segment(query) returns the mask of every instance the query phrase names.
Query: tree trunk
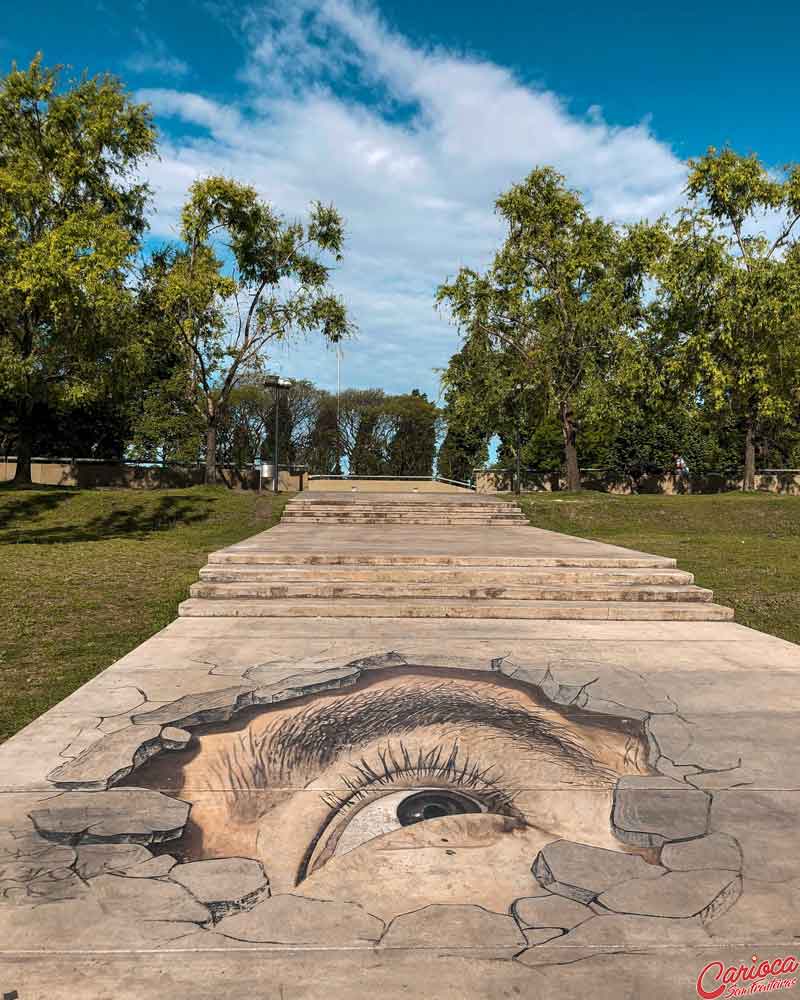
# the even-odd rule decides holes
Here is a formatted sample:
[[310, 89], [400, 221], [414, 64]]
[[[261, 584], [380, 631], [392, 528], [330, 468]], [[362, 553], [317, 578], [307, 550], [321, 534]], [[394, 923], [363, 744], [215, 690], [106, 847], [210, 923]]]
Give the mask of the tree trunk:
[[13, 485], [24, 486], [32, 486], [31, 469], [32, 445], [32, 408], [28, 400], [24, 400], [17, 406], [17, 425], [18, 429], [17, 458], [15, 474], [13, 480]]
[[755, 489], [755, 436], [753, 423], [752, 419], [748, 417], [746, 428], [745, 449], [744, 475], [743, 480], [743, 490], [750, 491]]
[[217, 481], [216, 456], [217, 444], [217, 430], [215, 421], [207, 424], [206, 436], [205, 485], [216, 485]]
[[563, 401], [560, 407], [560, 412], [565, 453], [567, 487], [568, 491], [579, 491], [581, 486], [576, 445], [576, 438], [577, 434], [572, 407], [568, 401]]

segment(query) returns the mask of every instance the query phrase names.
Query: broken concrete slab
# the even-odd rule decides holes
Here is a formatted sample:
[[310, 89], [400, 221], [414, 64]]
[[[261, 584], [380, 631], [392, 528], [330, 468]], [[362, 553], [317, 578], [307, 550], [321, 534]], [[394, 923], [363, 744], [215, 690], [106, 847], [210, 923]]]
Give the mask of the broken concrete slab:
[[536, 897], [526, 897], [515, 901], [512, 908], [512, 913], [521, 927], [525, 929], [537, 927], [569, 929], [596, 915], [593, 910], [584, 904], [562, 896], [551, 895]]
[[152, 860], [152, 854], [145, 847], [135, 844], [80, 844], [77, 849], [77, 856], [76, 869], [81, 878], [88, 880], [106, 872], [116, 872], [123, 871], [133, 866]]
[[67, 844], [92, 843], [127, 843], [147, 845], [173, 839], [181, 834], [189, 816], [190, 804], [152, 790], [130, 787], [97, 792], [64, 792], [47, 800], [46, 805], [32, 810], [29, 815], [37, 831], [46, 839]]
[[662, 865], [673, 871], [686, 871], [706, 868], [723, 869], [737, 871], [741, 870], [743, 859], [741, 849], [737, 841], [727, 834], [714, 833], [687, 842], [666, 844], [661, 853], [660, 860]]
[[182, 885], [198, 900], [208, 906], [216, 920], [227, 913], [250, 909], [261, 899], [269, 893], [269, 882], [260, 862], [252, 859], [231, 857], [231, 858], [202, 860], [180, 864], [170, 870], [170, 879]]
[[419, 948], [458, 949], [482, 951], [488, 950], [504, 952], [517, 950], [526, 945], [526, 939], [512, 917], [490, 911], [476, 905], [432, 904], [421, 909], [395, 917], [389, 925], [381, 941], [381, 948]]
[[286, 894], [282, 894], [259, 902], [251, 910], [224, 917], [215, 929], [219, 934], [242, 941], [296, 947], [371, 947], [380, 939], [384, 929], [383, 922], [353, 903], [320, 900]]
[[177, 859], [170, 855], [159, 855], [127, 868], [120, 872], [129, 878], [162, 878], [169, 874], [170, 872], [178, 863]]
[[227, 721], [238, 711], [252, 704], [252, 694], [255, 689], [255, 685], [236, 685], [210, 691], [187, 695], [151, 711], [136, 714], [132, 716], [133, 723], [138, 726], [147, 725], [162, 725], [183, 728], [190, 725]]
[[684, 840], [701, 836], [706, 833], [708, 827], [711, 797], [707, 794], [670, 777], [634, 776], [622, 776], [615, 785], [612, 823], [615, 833], [622, 842], [641, 847], [659, 847], [667, 841]]
[[106, 789], [131, 773], [132, 769], [162, 750], [161, 725], [130, 726], [103, 736], [77, 757], [48, 773], [49, 780], [59, 788], [94, 790]]
[[723, 913], [735, 903], [741, 893], [741, 879], [738, 873], [724, 870], [703, 869], [685, 872], [669, 872], [657, 879], [633, 879], [611, 888], [597, 897], [597, 904], [607, 909], [620, 913], [669, 918], [685, 918], [697, 916], [704, 920], [711, 920]]
[[186, 888], [174, 882], [160, 879], [129, 878], [122, 874], [105, 874], [92, 879], [91, 886], [94, 897], [100, 902], [105, 913], [113, 917], [140, 918], [152, 921], [158, 920], [190, 922], [200, 924], [211, 923], [211, 911], [193, 896]]
[[583, 903], [589, 903], [607, 889], [631, 879], [656, 879], [667, 871], [659, 866], [649, 864], [640, 856], [593, 847], [585, 844], [561, 840], [548, 845], [537, 855], [532, 870], [539, 882], [552, 892]]

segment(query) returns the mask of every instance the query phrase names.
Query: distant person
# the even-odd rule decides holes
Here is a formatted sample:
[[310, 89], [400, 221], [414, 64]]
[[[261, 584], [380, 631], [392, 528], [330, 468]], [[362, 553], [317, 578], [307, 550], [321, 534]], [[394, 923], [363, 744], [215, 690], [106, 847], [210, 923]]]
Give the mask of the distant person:
[[673, 465], [676, 484], [681, 492], [683, 492], [688, 489], [689, 481], [689, 466], [685, 459], [676, 452], [673, 452]]

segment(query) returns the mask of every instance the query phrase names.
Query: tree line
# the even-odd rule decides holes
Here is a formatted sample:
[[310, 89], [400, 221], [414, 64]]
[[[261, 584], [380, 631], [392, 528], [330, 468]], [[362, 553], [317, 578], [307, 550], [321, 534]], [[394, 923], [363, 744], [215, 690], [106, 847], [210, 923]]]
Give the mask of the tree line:
[[354, 330], [343, 303], [330, 287], [331, 269], [342, 259], [343, 223], [334, 206], [312, 202], [306, 221], [284, 219], [252, 187], [224, 177], [203, 178], [190, 186], [181, 214], [178, 239], [143, 250], [150, 191], [139, 178], [143, 162], [156, 153], [156, 135], [149, 107], [135, 102], [117, 77], [85, 75], [60, 87], [61, 69], [43, 67], [39, 57], [26, 69], [13, 68], [0, 84], [0, 431], [17, 452], [16, 482], [30, 483], [33, 451], [80, 445], [94, 456], [121, 456], [131, 442], [151, 442], [159, 435], [176, 448], [193, 425], [202, 429], [206, 482], [215, 483], [219, 436], [229, 417], [235, 391], [263, 376], [270, 346], [312, 333], [335, 345]]
[[548, 471], [564, 468], [569, 489], [580, 489], [580, 466], [599, 466], [628, 477], [668, 468], [676, 452], [697, 472], [742, 467], [745, 489], [754, 487], [756, 462], [800, 467], [800, 167], [789, 168], [777, 177], [754, 156], [710, 148], [701, 158], [690, 160], [685, 203], [673, 217], [621, 227], [589, 213], [579, 192], [551, 167], [539, 168], [499, 197], [495, 207], [507, 230], [504, 242], [485, 272], [464, 268], [438, 289], [438, 302], [447, 308], [462, 333], [462, 344], [443, 375], [448, 433], [464, 466], [483, 456], [487, 434], [499, 434], [501, 463], [519, 455], [523, 466]]
[[[548, 471], [564, 470], [569, 488], [580, 488], [580, 467], [599, 466], [628, 476], [667, 466], [678, 451], [695, 472], [743, 466], [745, 486], [753, 486], [756, 464], [800, 466], [800, 168], [771, 172], [754, 156], [714, 150], [690, 162], [685, 204], [672, 217], [620, 227], [596, 216], [556, 170], [540, 166], [496, 200], [506, 236], [486, 271], [464, 268], [438, 288], [437, 302], [459, 326], [462, 344], [442, 375], [443, 411], [418, 392], [389, 397], [380, 390], [346, 390], [339, 400], [303, 381], [279, 396], [280, 455], [317, 472], [429, 476], [435, 459], [438, 474], [465, 482], [488, 459], [490, 438], [499, 436], [499, 460]], [[217, 462], [247, 462], [272, 455], [273, 395], [265, 386], [270, 354], [277, 345], [314, 334], [323, 346], [335, 345], [355, 332], [353, 320], [332, 282], [346, 245], [343, 220], [334, 206], [315, 200], [302, 220], [286, 220], [250, 186], [226, 177], [202, 178], [188, 187], [175, 239], [157, 243], [146, 231], [151, 192], [141, 180], [142, 165], [158, 151], [151, 111], [110, 74], [68, 80], [38, 59], [0, 79], [0, 447], [17, 457], [16, 482], [29, 483], [34, 453], [205, 462], [207, 483], [215, 483]]]
[[[433, 476], [441, 418], [438, 408], [416, 389], [407, 394], [389, 395], [379, 389], [345, 389], [338, 396], [303, 380], [294, 381], [276, 394], [258, 375], [245, 374], [232, 390], [216, 427], [216, 458], [221, 465], [241, 467], [261, 461], [271, 462], [275, 453], [276, 406], [279, 463], [304, 466], [316, 474], [386, 475], [391, 476], [410, 475], [426, 477]], [[149, 462], [194, 463], [204, 447], [204, 426], [190, 407], [166, 416], [161, 408], [163, 400], [156, 397], [156, 407], [146, 407], [127, 450], [130, 457]]]

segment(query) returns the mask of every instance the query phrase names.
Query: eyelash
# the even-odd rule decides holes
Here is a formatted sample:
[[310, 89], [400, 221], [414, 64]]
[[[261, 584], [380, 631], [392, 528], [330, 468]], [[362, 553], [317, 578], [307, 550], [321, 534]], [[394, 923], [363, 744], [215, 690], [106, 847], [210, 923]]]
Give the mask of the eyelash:
[[369, 794], [375, 786], [390, 785], [403, 776], [414, 776], [416, 784], [427, 779], [432, 783], [445, 782], [466, 791], [480, 792], [482, 802], [490, 812], [507, 812], [512, 806], [516, 794], [501, 787], [502, 775], [495, 774], [493, 766], [483, 769], [465, 753], [462, 758], [458, 741], [448, 751], [442, 743], [427, 751], [419, 750], [413, 756], [401, 740], [397, 751], [390, 743], [384, 751], [378, 751], [380, 767], [376, 768], [363, 757], [351, 766], [355, 775], [341, 777], [346, 791], [339, 793], [330, 791], [323, 794], [322, 799], [331, 810], [337, 813], [350, 808]]

